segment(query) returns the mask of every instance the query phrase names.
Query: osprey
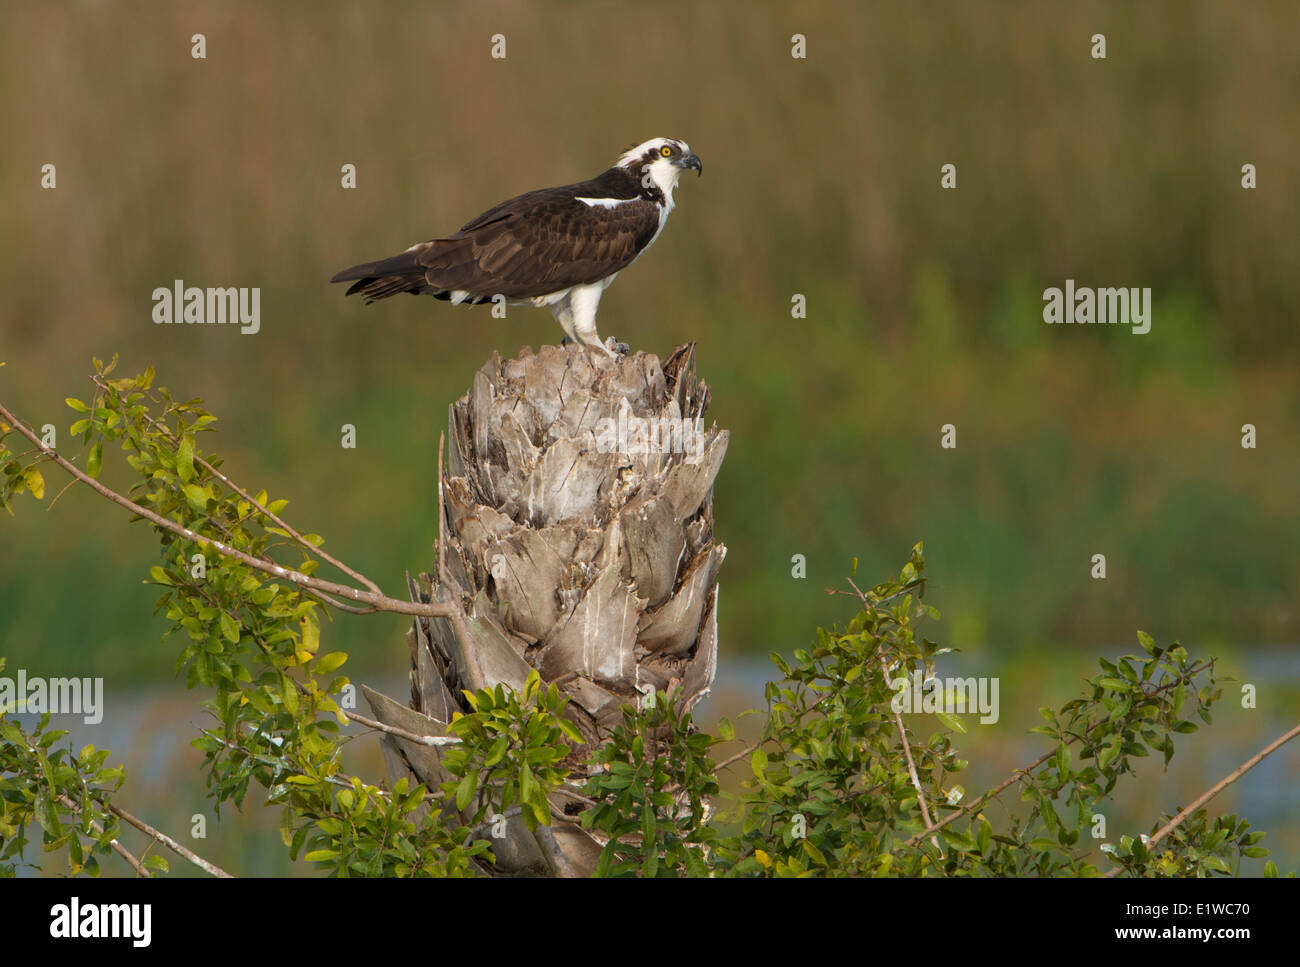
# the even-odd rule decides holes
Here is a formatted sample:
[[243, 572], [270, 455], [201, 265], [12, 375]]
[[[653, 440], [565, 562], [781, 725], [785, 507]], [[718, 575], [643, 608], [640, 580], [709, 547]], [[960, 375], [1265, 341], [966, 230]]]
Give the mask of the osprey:
[[609, 170], [588, 181], [529, 192], [499, 204], [470, 221], [454, 234], [414, 245], [400, 255], [340, 271], [330, 282], [355, 281], [345, 294], [362, 293], [368, 303], [400, 293], [426, 294], [455, 303], [479, 304], [502, 296], [507, 303], [548, 306], [570, 339], [613, 356], [597, 334], [595, 318], [600, 297], [621, 270], [632, 264], [658, 237], [674, 205], [674, 191], [681, 173], [690, 168], [702, 174], [702, 163], [683, 141], [658, 137], [627, 150]]

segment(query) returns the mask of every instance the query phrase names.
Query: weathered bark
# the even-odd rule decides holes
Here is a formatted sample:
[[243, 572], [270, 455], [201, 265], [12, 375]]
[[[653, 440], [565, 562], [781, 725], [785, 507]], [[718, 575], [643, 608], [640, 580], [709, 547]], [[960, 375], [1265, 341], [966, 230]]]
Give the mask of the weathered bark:
[[[572, 698], [566, 710], [588, 742], [570, 758], [580, 782], [583, 761], [619, 721], [621, 705], [642, 702], [651, 688], [679, 693], [687, 710], [708, 692], [715, 675], [717, 651], [717, 577], [726, 547], [714, 543], [712, 489], [727, 447], [728, 432], [702, 426], [710, 390], [694, 375], [694, 344], [686, 344], [663, 361], [643, 352], [615, 360], [576, 348], [546, 347], [503, 362], [496, 354], [475, 376], [471, 390], [450, 408], [449, 455], [440, 483], [441, 523], [439, 565], [410, 586], [412, 599], [458, 602], [464, 620], [416, 618], [408, 637], [411, 653], [411, 709], [366, 690], [377, 719], [412, 731], [440, 735], [454, 711], [468, 711], [460, 691], [506, 684], [519, 690], [531, 668]], [[505, 841], [494, 841], [498, 874], [586, 875], [593, 871], [600, 844], [567, 818], [581, 810], [569, 796], [553, 795], [553, 835], [532, 836], [516, 817]], [[435, 750], [386, 736], [383, 741], [391, 778], [413, 775], [436, 791], [442, 779]]]

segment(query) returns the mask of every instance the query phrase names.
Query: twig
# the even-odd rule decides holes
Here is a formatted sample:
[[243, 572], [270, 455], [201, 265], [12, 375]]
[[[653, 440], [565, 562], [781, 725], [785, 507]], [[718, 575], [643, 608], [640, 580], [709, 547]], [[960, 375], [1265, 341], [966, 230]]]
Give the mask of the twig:
[[[302, 771], [292, 768], [286, 759], [263, 755], [260, 757], [273, 763], [281, 772], [299, 776], [307, 776]], [[248, 750], [232, 742], [226, 740], [211, 730], [200, 729], [201, 733], [229, 749], [248, 753]], [[349, 790], [353, 789], [353, 784], [337, 774], [325, 777], [307, 777], [333, 784]], [[363, 783], [379, 798], [390, 801], [393, 794], [381, 788], [368, 783]], [[281, 740], [279, 736], [271, 736], [258, 731], [258, 736], [278, 745]]]
[[[114, 851], [118, 853], [136, 872], [141, 877], [150, 878], [151, 874], [136, 857], [121, 844], [115, 837], [110, 844]], [[80, 812], [80, 806], [65, 794], [60, 794], [59, 799], [67, 807], [75, 812]], [[104, 827], [96, 820], [91, 818], [90, 823], [98, 834], [103, 835]]]
[[445, 433], [440, 433], [439, 443], [437, 477], [438, 513], [438, 573], [439, 583], [444, 587], [448, 587], [448, 582], [445, 564], [446, 545], [445, 540], [445, 517], [443, 475], [443, 452], [445, 441]]
[[[1187, 806], [1163, 827], [1147, 839], [1145, 844], [1148, 850], [1152, 849], [1197, 810], [1283, 745], [1300, 735], [1300, 724], [1261, 750]], [[1106, 877], [1110, 878], [1120, 875], [1126, 868], [1117, 866], [1107, 872]]]
[[[933, 824], [923, 788], [920, 782], [906, 733], [906, 729], [900, 711], [894, 710], [894, 719], [905, 756], [911, 781], [918, 794], [918, 799], [923, 821], [927, 829], [933, 828]], [[849, 585], [854, 589], [865, 608], [873, 607], [864, 594], [851, 578], [847, 578]], [[884, 677], [888, 682], [890, 673], [889, 664], [885, 656], [882, 652], [878, 655]], [[930, 839], [937, 850], [943, 851], [936, 833]]]
[[723, 760], [714, 766], [712, 772], [716, 773], [734, 762], [739, 760], [750, 754], [762, 744], [761, 741], [753, 743], [739, 752]]
[[[928, 833], [941, 829], [963, 816], [980, 808], [992, 799], [998, 796], [1016, 781], [1030, 774], [1037, 768], [1055, 756], [1056, 752], [1052, 750], [1041, 755], [1026, 766], [1016, 770], [1003, 781], [966, 805], [959, 808], [927, 829], [916, 834], [906, 841], [906, 846], [913, 846]], [[1148, 693], [1148, 697], [1156, 695], [1194, 677], [1213, 664], [1212, 660], [1199, 665], [1190, 667], [1184, 675], [1172, 680]], [[1063, 743], [1068, 746], [1080, 741], [1095, 729], [1104, 724], [1108, 720], [1103, 718], [1091, 724], [1080, 734], [1069, 734]]]
[[211, 537], [204, 536], [165, 518], [109, 488], [83, 472], [51, 448], [44, 446], [34, 432], [0, 403], [0, 414], [9, 424], [67, 472], [106, 498], [159, 527], [202, 546], [211, 545], [220, 552], [262, 572], [291, 581], [295, 584], [312, 590], [341, 596], [370, 605], [379, 610], [396, 613], [456, 618], [459, 609], [450, 604], [407, 602], [378, 593], [312, 577], [297, 571], [248, 554]]
[[439, 747], [462, 743], [461, 739], [454, 736], [421, 735], [398, 727], [391, 726], [352, 711], [345, 711], [346, 717], [372, 729], [390, 734], [416, 744], [435, 747]]
[[[552, 790], [552, 794], [564, 795], [577, 802], [593, 807], [599, 805], [598, 801], [585, 796], [578, 792], [574, 789], [561, 785]], [[559, 818], [568, 820], [567, 817], [562, 814]]]
[[[366, 587], [376, 594], [382, 594], [382, 589], [372, 581], [317, 546], [309, 542], [294, 528], [277, 515], [259, 503], [241, 487], [199, 455], [195, 455], [193, 461], [216, 477], [251, 504], [256, 506], [279, 527], [289, 533], [296, 542]], [[168, 426], [145, 413], [143, 419], [163, 434], [175, 445], [179, 446], [179, 442]], [[111, 390], [99, 375], [92, 376], [92, 382], [106, 391]]]
[[435, 595], [441, 590], [447, 591], [450, 600], [439, 606], [446, 610], [442, 614], [451, 620], [455, 637], [459, 646], [459, 654], [465, 667], [465, 675], [475, 687], [487, 687], [489, 680], [482, 667], [473, 637], [467, 624], [462, 602], [456, 590], [450, 586], [446, 569], [446, 549], [443, 471], [443, 450], [446, 434], [440, 433], [438, 457], [438, 479], [437, 484], [438, 506], [438, 552], [437, 559], [438, 581], [434, 589]]
[[100, 801], [104, 808], [168, 848], [204, 871], [217, 878], [233, 878], [231, 874], [199, 856], [175, 840], [112, 803]]

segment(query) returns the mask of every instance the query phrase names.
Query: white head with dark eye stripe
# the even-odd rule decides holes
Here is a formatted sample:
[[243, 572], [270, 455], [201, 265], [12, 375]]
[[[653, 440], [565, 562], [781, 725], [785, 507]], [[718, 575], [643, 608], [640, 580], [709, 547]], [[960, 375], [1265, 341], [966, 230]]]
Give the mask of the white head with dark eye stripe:
[[691, 169], [702, 175], [702, 162], [690, 149], [684, 141], [668, 138], [654, 138], [631, 148], [618, 159], [617, 166], [626, 168], [642, 178], [648, 176], [650, 180], [662, 193], [668, 208], [673, 206], [673, 192], [681, 175], [685, 170]]

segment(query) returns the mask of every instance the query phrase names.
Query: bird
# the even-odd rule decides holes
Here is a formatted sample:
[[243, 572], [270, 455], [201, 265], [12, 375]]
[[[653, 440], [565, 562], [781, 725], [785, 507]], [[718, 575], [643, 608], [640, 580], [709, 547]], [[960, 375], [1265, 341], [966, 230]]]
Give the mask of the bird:
[[570, 341], [612, 357], [616, 355], [597, 335], [596, 310], [604, 290], [658, 238], [675, 206], [674, 193], [681, 175], [691, 169], [702, 175], [702, 161], [683, 140], [661, 137], [648, 140], [626, 150], [608, 170], [587, 181], [527, 192], [488, 209], [453, 234], [419, 243], [390, 258], [356, 265], [337, 273], [330, 282], [352, 282], [345, 295], [362, 294], [366, 304], [404, 292], [430, 295], [454, 304], [507, 303], [549, 307]]

